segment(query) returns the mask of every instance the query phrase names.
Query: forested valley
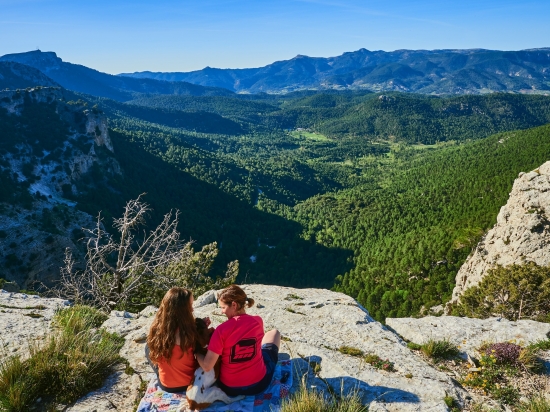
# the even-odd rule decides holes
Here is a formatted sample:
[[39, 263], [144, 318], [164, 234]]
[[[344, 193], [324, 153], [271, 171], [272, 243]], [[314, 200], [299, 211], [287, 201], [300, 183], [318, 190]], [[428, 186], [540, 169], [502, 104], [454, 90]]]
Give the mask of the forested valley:
[[[550, 104], [550, 96], [499, 93], [473, 96], [440, 97], [395, 93], [305, 91], [279, 95], [187, 96], [138, 95], [127, 103], [75, 93], [68, 98], [106, 114], [115, 155], [124, 173], [120, 176], [107, 176], [96, 167], [90, 178], [100, 183], [68, 198], [77, 202], [77, 208], [94, 216], [101, 210], [106, 222], [119, 215], [126, 201], [143, 193], [153, 209], [152, 222], [158, 222], [171, 207], [181, 210], [180, 230], [186, 237], [194, 239], [198, 246], [216, 241], [220, 250], [212, 275], [219, 274], [229, 261], [240, 260], [239, 282], [332, 288], [353, 296], [377, 318], [414, 315], [426, 308], [449, 300], [457, 271], [478, 240], [493, 224], [519, 172], [532, 170], [550, 158]], [[1, 183], [13, 190], [17, 183], [6, 174]], [[0, 112], [0, 121], [10, 125], [10, 115]]]

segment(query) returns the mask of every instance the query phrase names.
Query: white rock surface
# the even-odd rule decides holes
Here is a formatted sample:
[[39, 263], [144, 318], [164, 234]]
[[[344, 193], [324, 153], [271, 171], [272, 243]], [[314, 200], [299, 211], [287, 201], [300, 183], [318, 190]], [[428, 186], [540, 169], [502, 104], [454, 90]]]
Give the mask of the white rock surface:
[[0, 288], [0, 360], [6, 356], [17, 354], [23, 357], [28, 356], [30, 342], [42, 340], [49, 331], [52, 318], [56, 310], [67, 306], [70, 302], [60, 299], [55, 299], [41, 298], [35, 295], [30, 295], [18, 293], [9, 293]]
[[141, 380], [138, 374], [129, 375], [124, 372], [125, 366], [119, 366], [116, 372], [108, 377], [103, 387], [90, 393], [84, 397], [80, 399], [73, 405], [65, 410], [67, 412], [92, 412], [115, 411], [135, 411], [140, 396], [139, 391]]
[[[250, 285], [244, 287], [248, 295], [256, 300], [253, 308], [248, 309], [248, 313], [261, 315], [264, 320], [266, 330], [277, 327], [284, 336], [280, 357], [293, 359], [295, 390], [305, 374], [309, 385], [322, 388], [329, 384], [336, 392], [358, 390], [365, 402], [371, 402], [370, 411], [447, 411], [442, 398], [448, 394], [460, 400], [464, 399], [466, 392], [456, 386], [446, 374], [435, 369], [411, 353], [400, 338], [377, 322], [353, 299], [343, 294], [319, 289], [297, 289], [272, 286]], [[112, 315], [107, 322], [111, 330], [131, 331], [126, 334], [126, 342], [120, 353], [135, 371], [135, 375], [146, 381], [154, 376], [144, 356], [145, 339], [154, 315], [155, 308], [149, 307], [139, 314], [128, 317]], [[336, 350], [344, 345], [374, 353], [395, 363], [396, 372], [387, 372], [378, 370], [358, 358], [342, 354]], [[225, 320], [215, 302], [215, 291], [210, 291], [194, 300], [195, 317], [210, 317], [215, 327]], [[79, 408], [71, 411], [90, 412], [94, 411], [96, 396], [90, 396], [78, 404]], [[114, 406], [118, 400], [106, 391], [100, 391], [104, 403], [107, 398]], [[320, 379], [313, 371], [315, 363], [321, 366]], [[134, 395], [130, 391], [126, 397], [130, 398]], [[116, 410], [125, 410], [121, 404]]]
[[521, 173], [515, 181], [507, 204], [502, 207], [498, 215], [496, 224], [479, 243], [473, 252], [457, 273], [456, 282], [451, 302], [455, 302], [465, 290], [478, 284], [489, 269], [497, 265], [507, 266], [513, 264], [524, 264], [528, 262], [534, 262], [545, 267], [550, 264], [550, 160], [534, 171], [527, 173]]
[[[446, 393], [462, 400], [466, 392], [458, 388], [447, 375], [435, 369], [411, 353], [400, 338], [370, 317], [367, 311], [353, 299], [343, 294], [319, 289], [297, 289], [274, 286], [248, 285], [243, 288], [257, 303], [246, 312], [262, 316], [266, 330], [278, 328], [284, 337], [280, 355], [292, 358], [295, 366], [294, 384], [297, 388], [304, 373], [307, 373], [309, 384], [319, 387], [329, 384], [338, 393], [342, 388], [346, 393], [356, 388], [366, 403], [371, 402], [371, 411], [447, 411], [443, 398]], [[358, 358], [340, 353], [337, 349], [344, 345], [372, 353], [395, 363], [396, 372], [380, 371]], [[195, 317], [209, 316], [215, 326], [226, 320], [214, 302], [195, 308]], [[320, 379], [315, 377], [311, 366], [313, 362], [321, 365]]]
[[475, 319], [450, 316], [444, 316], [438, 317], [429, 316], [422, 318], [386, 318], [386, 324], [405, 339], [421, 345], [430, 339], [437, 340], [446, 339], [459, 346], [463, 356], [467, 353], [474, 354], [483, 343], [512, 342], [523, 345], [550, 338], [550, 324], [530, 320], [510, 321], [503, 318]]
[[[335, 392], [357, 390], [365, 403], [370, 403], [370, 411], [448, 411], [443, 399], [447, 394], [462, 402], [469, 395], [447, 374], [434, 368], [410, 351], [398, 335], [371, 318], [366, 310], [353, 299], [343, 294], [319, 289], [297, 289], [274, 286], [248, 285], [243, 288], [257, 302], [247, 313], [262, 315], [266, 330], [278, 328], [284, 337], [279, 357], [292, 359], [294, 367], [293, 390], [297, 389], [304, 376], [307, 385], [325, 389], [328, 384]], [[142, 382], [148, 382], [154, 375], [144, 356], [145, 340], [157, 308], [148, 307], [138, 314], [114, 311], [104, 325], [109, 330], [125, 335], [126, 341], [119, 354], [128, 360], [130, 375], [124, 372], [125, 366], [120, 366], [107, 380], [102, 388], [89, 394], [66, 410], [72, 412], [133, 411], [139, 399], [139, 388]], [[465, 351], [484, 340], [521, 340], [525, 342], [546, 338], [550, 325], [529, 321], [511, 322], [493, 319], [485, 320], [445, 317], [430, 317], [422, 319], [388, 319], [389, 324], [406, 338], [421, 343], [423, 337], [446, 338], [462, 342]], [[62, 300], [44, 299], [3, 292], [0, 296], [0, 304], [26, 308], [27, 302], [44, 305], [43, 318], [35, 319], [22, 315], [32, 309], [19, 309], [1, 313], [0, 326], [9, 325], [10, 336], [22, 346], [30, 330], [34, 336], [39, 327], [46, 333], [55, 308], [66, 305]], [[195, 300], [194, 311], [197, 317], [210, 317], [215, 327], [225, 320], [213, 298], [215, 292], [209, 292]], [[359, 358], [340, 353], [337, 348], [347, 346], [377, 355], [394, 363], [396, 372], [387, 372], [376, 369]], [[322, 369], [316, 375], [316, 364]]]

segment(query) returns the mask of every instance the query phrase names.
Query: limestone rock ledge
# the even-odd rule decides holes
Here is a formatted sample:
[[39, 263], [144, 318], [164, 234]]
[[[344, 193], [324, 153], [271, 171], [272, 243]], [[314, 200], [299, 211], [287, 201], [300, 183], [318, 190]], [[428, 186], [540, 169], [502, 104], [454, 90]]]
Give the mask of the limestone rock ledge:
[[[442, 399], [448, 394], [462, 402], [468, 394], [454, 383], [452, 378], [440, 371], [436, 370], [409, 350], [402, 339], [369, 316], [368, 312], [353, 299], [343, 294], [319, 289], [297, 289], [274, 286], [248, 285], [243, 288], [257, 303], [246, 312], [263, 316], [266, 330], [277, 328], [282, 332], [283, 338], [280, 357], [293, 359], [294, 368], [294, 391], [298, 387], [304, 375], [308, 385], [320, 388], [330, 385], [336, 392], [358, 390], [365, 403], [370, 403], [370, 411], [444, 411], [448, 410]], [[153, 376], [144, 356], [145, 338], [156, 311], [152, 306], [137, 314], [113, 312], [104, 325], [110, 330], [124, 335], [127, 341], [119, 354], [126, 358], [140, 380], [147, 381]], [[118, 372], [119, 380], [112, 379], [103, 388], [88, 395], [69, 408], [68, 412], [90, 412], [98, 409], [98, 402], [113, 410], [121, 411], [132, 410], [122, 399], [135, 399], [138, 388], [127, 383], [133, 378]], [[394, 363], [396, 372], [381, 371], [357, 358], [340, 353], [337, 349], [344, 345], [375, 354]], [[215, 302], [215, 292], [211, 291], [196, 299], [194, 308], [196, 317], [210, 317], [215, 327], [225, 320]], [[316, 364], [322, 367], [318, 375], [313, 372]]]
[[10, 293], [0, 288], [0, 362], [3, 357], [11, 355], [18, 355], [24, 357], [28, 356], [30, 343], [34, 342], [38, 343], [49, 333], [51, 321], [56, 311], [61, 308], [68, 306], [70, 302], [60, 299], [44, 298], [34, 295], [29, 295], [21, 293]]
[[[365, 309], [353, 299], [343, 294], [321, 289], [298, 289], [275, 286], [247, 285], [243, 289], [257, 302], [247, 313], [263, 316], [266, 331], [277, 327], [284, 337], [279, 357], [294, 360], [293, 391], [298, 388], [303, 378], [308, 385], [322, 389], [329, 385], [337, 392], [357, 391], [366, 403], [370, 403], [370, 411], [448, 411], [443, 398], [450, 395], [463, 404], [471, 395], [458, 385], [451, 374], [436, 369], [408, 348], [400, 335], [422, 344], [422, 338], [448, 338], [458, 342], [466, 341], [464, 351], [475, 347], [478, 341], [518, 339], [526, 343], [545, 338], [550, 331], [550, 325], [529, 321], [511, 322], [493, 319], [485, 320], [446, 317], [415, 319], [388, 319], [389, 328], [373, 320]], [[68, 408], [67, 412], [118, 411], [133, 411], [139, 399], [139, 386], [154, 376], [144, 357], [145, 338], [156, 311], [155, 307], [149, 307], [137, 314], [114, 310], [103, 326], [124, 336], [126, 341], [119, 354], [128, 361], [133, 373], [126, 374], [122, 365], [107, 379], [103, 387], [90, 393]], [[4, 312], [0, 314], [1, 325], [11, 323], [10, 336], [17, 336], [24, 331], [36, 330], [38, 325], [46, 331], [55, 308], [65, 306], [66, 302], [32, 297], [4, 292], [0, 294], [1, 309], [7, 312], [6, 306], [28, 307], [27, 301], [37, 302], [49, 308], [42, 310], [45, 318], [31, 318], [24, 315], [29, 309], [19, 309], [22, 313]], [[225, 320], [216, 304], [215, 290], [196, 298], [193, 311], [197, 317], [210, 317], [215, 327]], [[388, 372], [376, 369], [359, 358], [343, 354], [337, 350], [342, 346], [347, 346], [377, 355], [394, 363], [396, 372]], [[24, 345], [24, 337], [18, 338], [19, 346]]]
[[507, 204], [501, 208], [497, 218], [497, 223], [483, 238], [457, 273], [456, 280], [456, 286], [453, 291], [451, 303], [455, 302], [465, 290], [480, 283], [487, 270], [497, 265], [507, 266], [513, 264], [524, 264], [528, 262], [534, 262], [542, 266], [550, 266], [550, 161], [545, 163], [537, 169], [528, 173], [520, 173], [514, 184]]
[[418, 344], [422, 344], [431, 339], [436, 341], [447, 340], [457, 345], [463, 357], [467, 354], [478, 357], [476, 350], [485, 343], [507, 342], [511, 341], [520, 345], [525, 345], [550, 338], [550, 324], [527, 320], [512, 321], [502, 318], [476, 319], [447, 316], [435, 317], [431, 315], [423, 318], [386, 318], [386, 324], [403, 338]]

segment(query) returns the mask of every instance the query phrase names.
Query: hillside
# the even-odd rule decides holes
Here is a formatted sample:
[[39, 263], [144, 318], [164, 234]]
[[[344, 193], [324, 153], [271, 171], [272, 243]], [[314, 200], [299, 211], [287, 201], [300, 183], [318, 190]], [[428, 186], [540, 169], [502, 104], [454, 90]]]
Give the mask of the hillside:
[[[313, 197], [285, 212], [304, 225], [304, 237], [330, 247], [354, 250], [354, 268], [337, 279], [336, 289], [356, 297], [376, 319], [382, 320], [386, 317], [400, 317], [449, 300], [454, 286], [456, 273], [482, 235], [494, 225], [499, 208], [505, 204], [513, 182], [519, 172], [532, 170], [550, 158], [550, 125], [533, 129], [498, 134], [477, 142], [461, 145], [429, 149], [413, 148], [392, 152], [395, 157], [387, 170], [381, 160], [373, 159], [365, 165], [364, 173], [371, 177], [370, 183], [333, 193]], [[277, 206], [266, 203], [259, 206], [265, 210], [274, 210]]]
[[[188, 95], [198, 96], [203, 95], [231, 95], [232, 93], [224, 89], [200, 86], [185, 82], [175, 82], [159, 81], [152, 79], [138, 79], [124, 78], [104, 73], [81, 65], [65, 62], [53, 52], [43, 52], [38, 50], [30, 52], [4, 55], [0, 57], [0, 62], [15, 62], [32, 67], [40, 71], [45, 75], [67, 89], [95, 96], [107, 97], [114, 100], [123, 101], [130, 100], [139, 94], [153, 94]], [[36, 85], [48, 86], [42, 82], [33, 84]]]
[[76, 257], [83, 258], [77, 239], [84, 237], [81, 228], [90, 228], [93, 224], [93, 217], [74, 208], [75, 203], [68, 198], [75, 196], [82, 196], [105, 185], [108, 180], [117, 179], [121, 173], [119, 164], [113, 155], [113, 147], [108, 134], [106, 118], [95, 108], [90, 108], [82, 101], [69, 100], [71, 96], [58, 87], [50, 88], [37, 87], [24, 90], [0, 92], [0, 121], [2, 132], [0, 144], [0, 245], [0, 277], [17, 282], [19, 286], [27, 288], [38, 287], [34, 282], [41, 282], [51, 285], [59, 278], [59, 268], [64, 257], [65, 248], [73, 249]]
[[261, 131], [307, 129], [337, 141], [359, 138], [363, 141], [391, 141], [428, 144], [450, 140], [460, 141], [483, 138], [502, 131], [529, 128], [550, 122], [550, 97], [518, 95], [507, 93], [497, 93], [481, 96], [436, 97], [401, 93], [377, 94], [365, 92], [311, 92], [307, 93], [291, 93], [281, 96], [257, 96], [252, 100], [246, 96], [222, 97], [146, 96], [127, 102], [132, 105], [139, 105], [159, 109], [193, 112], [209, 111], [241, 123], [249, 123], [248, 129]]
[[360, 50], [329, 58], [311, 57], [299, 55], [289, 60], [275, 62], [264, 67], [245, 69], [219, 69], [207, 67], [199, 71], [166, 73], [158, 72], [147, 72], [125, 73], [119, 76], [174, 81], [185, 81], [204, 86], [221, 87], [238, 92], [257, 93], [262, 92], [277, 93], [303, 89], [367, 89], [373, 91], [397, 91], [430, 94], [475, 94], [498, 91], [531, 92], [550, 92], [548, 65], [550, 61], [550, 49], [542, 48], [517, 51], [504, 51], [477, 49], [455, 50], [397, 50], [392, 52]]
[[[284, 95], [216, 96], [139, 96], [127, 103], [58, 89], [42, 102], [25, 97], [44, 92], [25, 90], [5, 92], [0, 120], [5, 134], [3, 158], [10, 159], [28, 151], [25, 169], [4, 160], [2, 183], [11, 197], [4, 197], [2, 230], [10, 237], [0, 256], [6, 267], [4, 277], [17, 280], [27, 287], [30, 272], [35, 274], [30, 257], [18, 252], [26, 248], [11, 231], [10, 215], [24, 209], [33, 223], [48, 228], [42, 236], [30, 236], [37, 248], [64, 228], [63, 217], [48, 214], [61, 201], [65, 213], [76, 211], [90, 217], [101, 213], [107, 223], [120, 215], [125, 203], [143, 193], [153, 209], [149, 225], [158, 224], [166, 212], [174, 208], [182, 211], [179, 229], [185, 238], [194, 238], [197, 247], [216, 241], [220, 251], [211, 274], [220, 274], [228, 262], [238, 259], [241, 266], [239, 281], [258, 282], [298, 287], [334, 287], [358, 298], [379, 321], [388, 316], [405, 316], [448, 300], [459, 268], [480, 236], [491, 226], [517, 174], [543, 163], [549, 155], [548, 126], [519, 131], [550, 122], [550, 97], [499, 93], [482, 96], [437, 97], [398, 93], [375, 94], [361, 91], [297, 92]], [[85, 173], [56, 177], [55, 190], [37, 196], [35, 190], [12, 174], [37, 173], [52, 158], [63, 172], [71, 163], [64, 159], [66, 141], [73, 139], [85, 112], [102, 117], [100, 136], [107, 132], [114, 152], [97, 151], [116, 161], [119, 173], [99, 162]], [[55, 255], [48, 269], [52, 276], [59, 266], [65, 245], [46, 248]], [[16, 113], [16, 102], [24, 101], [22, 113]], [[97, 133], [92, 128], [84, 132], [89, 140]], [[18, 251], [9, 249], [14, 241]]]
[[4, 62], [0, 61], [0, 90], [9, 89], [23, 89], [29, 87], [39, 86], [53, 87], [60, 85], [51, 79], [38, 70], [26, 65], [14, 62]]

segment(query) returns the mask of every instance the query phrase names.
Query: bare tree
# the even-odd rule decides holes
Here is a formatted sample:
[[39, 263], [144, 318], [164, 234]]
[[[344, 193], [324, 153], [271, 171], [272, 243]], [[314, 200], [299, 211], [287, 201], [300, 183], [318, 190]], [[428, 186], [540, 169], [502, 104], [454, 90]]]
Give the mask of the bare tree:
[[198, 252], [194, 252], [191, 241], [182, 243], [177, 227], [179, 211], [171, 211], [165, 215], [161, 223], [153, 230], [140, 232], [140, 228], [145, 225], [145, 218], [150, 209], [148, 205], [142, 201], [140, 196], [136, 199], [130, 201], [126, 204], [122, 218], [114, 219], [113, 227], [119, 232], [118, 240], [104, 229], [103, 220], [99, 214], [94, 229], [84, 229], [88, 234], [87, 241], [86, 268], [80, 272], [73, 272], [74, 262], [69, 250], [65, 260], [65, 266], [61, 272], [61, 281], [58, 290], [59, 294], [64, 293], [68, 299], [87, 300], [97, 306], [110, 309], [116, 306], [127, 307], [137, 295], [157, 296], [173, 286], [179, 286], [202, 290], [206, 287], [222, 286], [235, 280], [238, 272], [238, 262], [231, 262], [228, 266], [228, 270], [223, 278], [214, 280], [207, 275], [218, 252], [215, 242], [205, 246]]

